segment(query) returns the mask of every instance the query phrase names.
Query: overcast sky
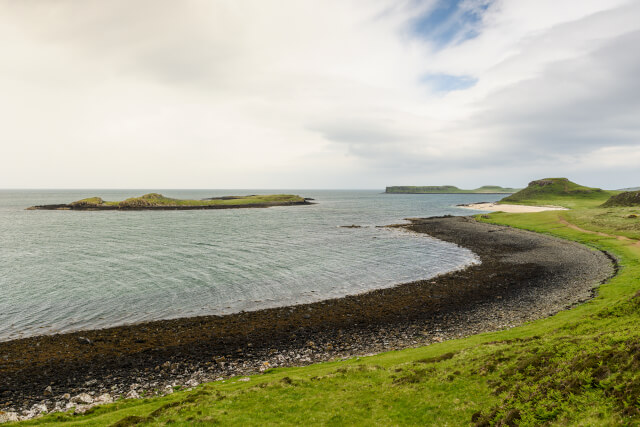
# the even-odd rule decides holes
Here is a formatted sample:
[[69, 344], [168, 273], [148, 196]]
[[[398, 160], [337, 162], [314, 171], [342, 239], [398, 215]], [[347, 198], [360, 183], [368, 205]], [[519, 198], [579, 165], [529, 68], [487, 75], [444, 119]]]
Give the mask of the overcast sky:
[[147, 0], [0, 0], [0, 188], [383, 188], [388, 185], [523, 186], [532, 179], [562, 175], [586, 185], [614, 188], [640, 185], [640, 0], [464, 0], [460, 1], [336, 0], [213, 0], [201, 1]]

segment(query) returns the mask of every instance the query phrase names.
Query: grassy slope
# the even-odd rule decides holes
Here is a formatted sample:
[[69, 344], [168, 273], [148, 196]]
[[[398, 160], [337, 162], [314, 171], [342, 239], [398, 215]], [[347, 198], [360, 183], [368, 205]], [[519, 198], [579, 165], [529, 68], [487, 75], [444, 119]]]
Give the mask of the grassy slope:
[[135, 401], [121, 401], [84, 416], [57, 414], [27, 423], [41, 425], [60, 422], [82, 425], [104, 425], [123, 420], [127, 422], [160, 425], [170, 422], [195, 425], [216, 422], [227, 425], [304, 424], [334, 424], [377, 425], [400, 424], [468, 425], [474, 413], [481, 411], [479, 421], [518, 420], [523, 425], [538, 425], [545, 422], [557, 425], [636, 425], [640, 423], [640, 310], [640, 247], [632, 241], [577, 231], [562, 221], [579, 219], [582, 228], [597, 230], [605, 224], [611, 229], [617, 227], [619, 211], [593, 219], [590, 200], [573, 201], [576, 211], [551, 211], [532, 214], [497, 213], [482, 217], [483, 221], [510, 225], [577, 241], [616, 254], [622, 267], [619, 274], [599, 289], [599, 296], [590, 302], [552, 317], [509, 330], [479, 335], [420, 348], [390, 352], [370, 357], [298, 368], [277, 369], [243, 383], [236, 379], [203, 385], [192, 391], [179, 392], [167, 397]]
[[501, 193], [510, 194], [519, 191], [519, 189], [487, 185], [471, 190], [461, 189], [454, 186], [395, 186], [387, 187], [385, 191], [387, 193], [414, 194], [429, 194], [472, 193], [478, 193], [482, 194]]
[[640, 208], [640, 190], [638, 191], [628, 191], [617, 194], [613, 196], [604, 203], [602, 207], [633, 207]]
[[81, 205], [132, 206], [194, 206], [217, 205], [229, 205], [258, 204], [276, 202], [301, 202], [305, 200], [301, 197], [296, 195], [287, 195], [283, 194], [273, 195], [256, 195], [224, 200], [199, 200], [177, 199], [169, 198], [157, 193], [150, 193], [139, 197], [130, 198], [123, 201], [103, 201], [100, 197], [95, 197], [84, 199], [71, 203], [71, 205]]

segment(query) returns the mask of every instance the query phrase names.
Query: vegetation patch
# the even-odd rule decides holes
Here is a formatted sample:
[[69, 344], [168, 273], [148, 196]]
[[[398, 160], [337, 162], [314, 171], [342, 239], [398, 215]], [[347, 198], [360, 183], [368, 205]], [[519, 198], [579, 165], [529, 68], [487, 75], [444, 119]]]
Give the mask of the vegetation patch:
[[611, 196], [606, 202], [602, 204], [602, 207], [636, 207], [640, 206], [640, 191], [628, 191], [615, 195]]
[[71, 206], [82, 207], [94, 207], [102, 205], [105, 203], [100, 197], [90, 197], [92, 198], [87, 198], [83, 199], [70, 203]]
[[637, 220], [638, 216], [638, 209], [626, 207], [608, 208], [595, 207], [588, 209], [575, 209], [562, 212], [560, 216], [570, 223], [575, 225], [581, 228], [595, 232], [601, 232], [614, 235], [622, 236], [634, 239], [640, 239], [640, 221]]
[[428, 364], [431, 363], [436, 363], [444, 360], [448, 360], [454, 357], [456, 353], [450, 352], [448, 352], [441, 355], [436, 356], [427, 358], [421, 359], [416, 362], [421, 363]]

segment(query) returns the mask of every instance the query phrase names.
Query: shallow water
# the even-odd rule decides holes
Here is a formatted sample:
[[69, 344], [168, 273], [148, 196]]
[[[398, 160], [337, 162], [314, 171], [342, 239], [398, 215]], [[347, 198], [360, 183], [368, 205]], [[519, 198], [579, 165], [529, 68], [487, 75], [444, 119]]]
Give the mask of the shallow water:
[[[117, 212], [25, 211], [26, 207], [37, 204], [65, 203], [85, 197], [99, 196], [106, 200], [117, 200], [146, 193], [152, 190], [3, 190], [0, 194], [0, 340], [81, 329], [106, 327], [142, 321], [210, 314], [221, 314], [314, 301], [430, 277], [477, 262], [472, 252], [454, 245], [402, 230], [374, 227], [401, 222], [406, 218], [449, 214], [466, 215], [474, 211], [457, 208], [455, 204], [499, 200], [502, 195], [388, 195], [375, 191], [297, 190], [154, 190], [170, 197], [195, 199], [226, 195], [292, 193], [316, 199], [316, 205], [256, 209]], [[351, 223], [364, 228], [340, 228]]]

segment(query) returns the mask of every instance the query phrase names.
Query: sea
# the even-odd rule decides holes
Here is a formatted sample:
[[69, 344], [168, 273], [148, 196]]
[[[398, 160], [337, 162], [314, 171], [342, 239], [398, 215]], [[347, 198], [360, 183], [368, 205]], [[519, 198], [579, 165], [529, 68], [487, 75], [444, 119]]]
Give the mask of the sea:
[[[355, 294], [434, 276], [479, 262], [475, 254], [464, 248], [404, 229], [380, 227], [407, 222], [404, 218], [443, 215], [467, 215], [475, 212], [455, 206], [464, 203], [499, 201], [504, 195], [476, 194], [386, 194], [378, 190], [157, 190], [90, 190], [0, 190], [0, 341], [79, 330], [101, 328], [147, 321], [203, 315], [217, 315], [304, 303]], [[106, 200], [118, 200], [157, 191], [169, 197], [195, 199], [231, 195], [287, 193], [315, 199], [313, 205], [247, 209], [164, 211], [62, 211], [24, 210], [33, 205], [65, 203], [96, 195]], [[344, 228], [355, 224], [361, 228]]]

